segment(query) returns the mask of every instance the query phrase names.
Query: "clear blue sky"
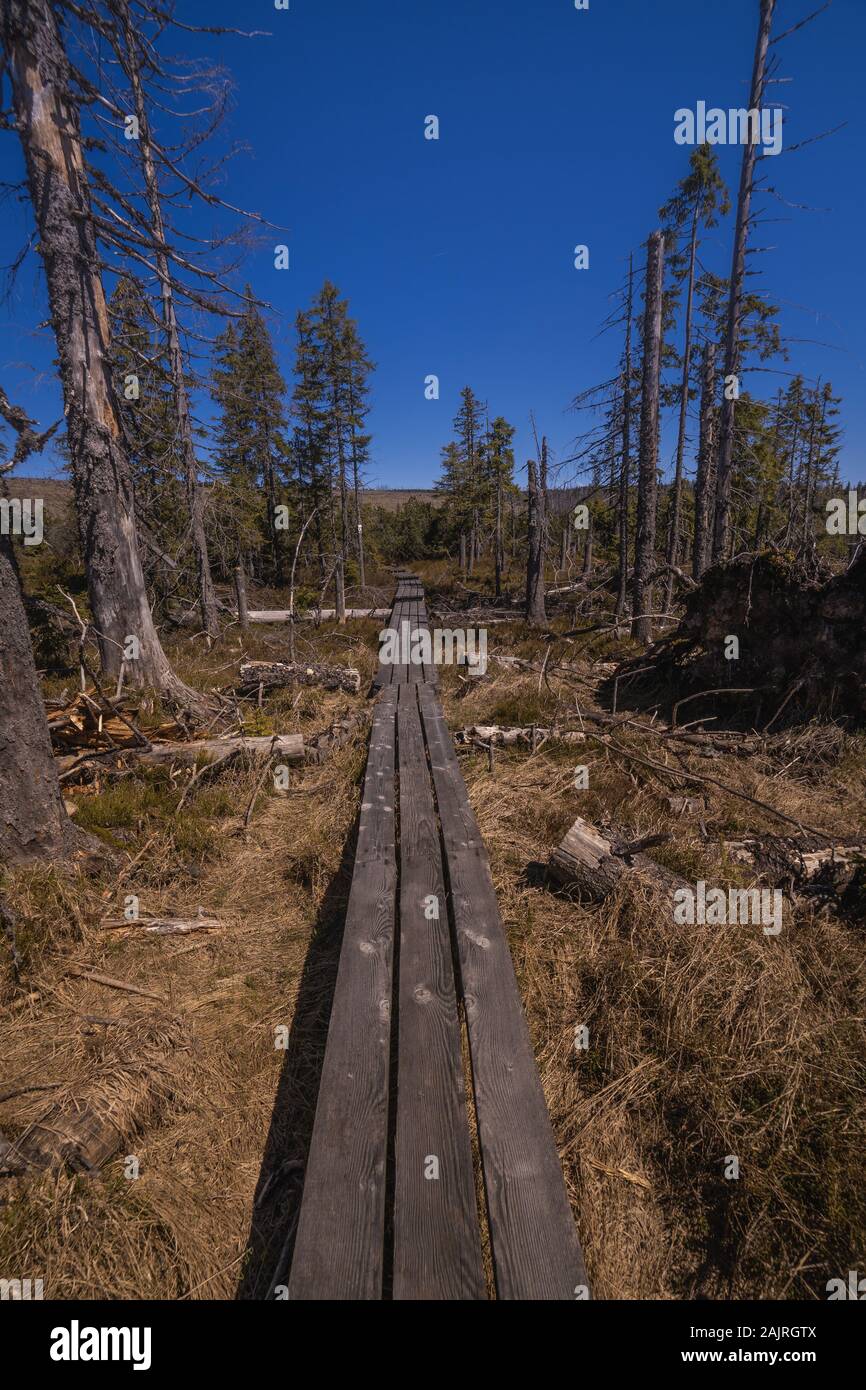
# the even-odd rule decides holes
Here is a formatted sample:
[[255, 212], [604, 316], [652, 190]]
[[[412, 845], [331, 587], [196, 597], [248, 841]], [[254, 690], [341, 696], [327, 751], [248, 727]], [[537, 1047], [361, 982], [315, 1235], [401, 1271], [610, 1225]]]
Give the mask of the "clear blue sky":
[[[294, 315], [329, 276], [347, 296], [374, 361], [371, 482], [392, 486], [426, 486], [434, 479], [464, 383], [517, 426], [517, 460], [522, 466], [531, 448], [530, 409], [562, 457], [579, 425], [567, 408], [574, 394], [612, 373], [620, 345], [613, 337], [595, 338], [627, 256], [657, 223], [657, 210], [686, 171], [689, 150], [673, 143], [674, 109], [702, 100], [721, 107], [746, 105], [758, 0], [592, 0], [586, 13], [564, 0], [292, 0], [289, 12], [276, 11], [269, 0], [178, 0], [177, 15], [187, 21], [268, 29], [271, 37], [174, 38], [174, 49], [218, 55], [233, 72], [237, 87], [228, 132], [252, 150], [232, 164], [223, 195], [290, 228], [286, 236], [271, 235], [248, 256], [243, 278], [279, 311], [272, 323], [285, 373], [291, 370]], [[786, 103], [784, 145], [847, 121], [833, 138], [764, 163], [786, 200], [822, 210], [804, 211], [769, 200], [767, 216], [783, 219], [759, 227], [761, 286], [781, 304], [783, 330], [795, 340], [790, 367], [831, 381], [843, 398], [843, 477], [864, 477], [864, 177], [863, 53], [866, 49], [865, 0], [835, 0], [828, 12], [782, 45], [783, 72], [794, 80], [773, 92]], [[49, 333], [34, 333], [46, 310], [36, 255], [29, 253], [10, 300], [0, 306], [2, 379], [7, 391], [44, 424], [60, 413]], [[0, 263], [12, 262], [30, 226], [30, 207], [6, 202], [0, 230]], [[727, 275], [732, 227], [728, 220], [704, 247], [708, 264]], [[819, 0], [778, 0], [777, 34], [815, 8]], [[18, 140], [8, 132], [0, 137], [2, 178], [20, 176]], [[736, 191], [739, 149], [718, 147], [723, 174]], [[769, 395], [785, 377], [747, 378], [745, 388]], [[291, 270], [273, 269], [275, 240], [290, 244]], [[575, 243], [590, 246], [590, 270], [573, 269]], [[424, 400], [424, 377], [440, 376], [441, 400]], [[427, 114], [441, 119], [439, 142], [422, 138]], [[669, 424], [662, 439], [665, 466], [672, 450]]]

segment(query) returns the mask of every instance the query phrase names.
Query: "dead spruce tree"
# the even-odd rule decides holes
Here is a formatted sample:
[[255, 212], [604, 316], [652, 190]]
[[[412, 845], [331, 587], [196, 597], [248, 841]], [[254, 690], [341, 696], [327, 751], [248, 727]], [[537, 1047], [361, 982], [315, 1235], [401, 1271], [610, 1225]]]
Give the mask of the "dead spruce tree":
[[654, 571], [658, 486], [659, 413], [664, 247], [664, 235], [657, 229], [648, 239], [643, 336], [643, 368], [639, 452], [639, 467], [633, 596], [632, 636], [648, 643], [652, 637], [652, 591], [651, 576]]
[[528, 534], [526, 600], [526, 620], [537, 627], [546, 624], [544, 565], [547, 495], [548, 462], [547, 439], [542, 437], [538, 466], [533, 458], [527, 461], [528, 479]]
[[87, 573], [90, 607], [104, 672], [111, 678], [119, 673], [122, 661], [131, 684], [151, 686], [173, 702], [193, 706], [200, 699], [175, 676], [158, 638], [146, 593], [136, 533], [131, 479], [114, 386], [109, 369], [109, 322], [94, 224], [90, 186], [84, 160], [74, 77], [50, 0], [5, 0], [2, 13], [2, 33], [17, 129], [21, 142], [47, 286], [52, 324], [56, 340], [81, 545]]
[[205, 534], [202, 491], [199, 481], [193, 434], [193, 426], [176, 310], [174, 281], [168, 251], [157, 167], [141, 70], [148, 60], [140, 54], [140, 39], [133, 21], [128, 0], [111, 0], [110, 8], [117, 17], [119, 40], [116, 47], [122, 67], [129, 83], [137, 126], [137, 144], [154, 248], [154, 258], [160, 290], [171, 383], [187, 497], [191, 540], [196, 559], [198, 598], [203, 629], [213, 639], [219, 632], [217, 609]]
[[[750, 123], [749, 138], [744, 143], [737, 205], [724, 351], [724, 374], [725, 388], [721, 408], [718, 449], [716, 503], [714, 526], [713, 558], [717, 561], [727, 558], [730, 548], [730, 521], [734, 455], [735, 403], [732, 381], [739, 369], [740, 331], [746, 272], [746, 250], [750, 224], [757, 152], [756, 132]], [[776, 0], [760, 0], [760, 11], [750, 90], [749, 110], [758, 111], [763, 100], [770, 35]]]
[[633, 253], [630, 253], [625, 312], [625, 342], [622, 377], [621, 449], [618, 506], [618, 561], [619, 571], [617, 600], [615, 613], [617, 620], [623, 617], [626, 608], [629, 552], [629, 518], [628, 514], [630, 478], [632, 390], [632, 326], [634, 283]]

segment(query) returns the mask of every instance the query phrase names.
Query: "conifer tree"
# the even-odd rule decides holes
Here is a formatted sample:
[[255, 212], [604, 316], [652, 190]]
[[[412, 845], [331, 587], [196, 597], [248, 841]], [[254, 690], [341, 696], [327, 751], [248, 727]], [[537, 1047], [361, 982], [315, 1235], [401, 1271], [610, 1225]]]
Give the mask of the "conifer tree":
[[502, 576], [504, 567], [504, 551], [503, 522], [508, 495], [515, 490], [513, 441], [515, 430], [502, 416], [497, 416], [489, 427], [484, 447], [484, 463], [487, 485], [493, 498], [495, 591], [496, 598], [501, 595]]
[[467, 385], [460, 391], [461, 405], [454, 421], [460, 459], [464, 500], [461, 510], [469, 527], [467, 572], [472, 575], [479, 553], [481, 512], [488, 497], [481, 470], [481, 449], [483, 437], [484, 406]]
[[287, 419], [284, 401], [286, 390], [267, 325], [257, 306], [250, 304], [240, 317], [236, 328], [231, 322], [217, 343], [217, 367], [213, 376], [213, 395], [222, 412], [216, 431], [216, 460], [223, 479], [233, 491], [242, 517], [255, 521], [265, 538], [270, 557], [270, 574], [277, 585], [285, 581], [285, 557], [276, 525], [279, 500], [285, 493], [288, 468]]

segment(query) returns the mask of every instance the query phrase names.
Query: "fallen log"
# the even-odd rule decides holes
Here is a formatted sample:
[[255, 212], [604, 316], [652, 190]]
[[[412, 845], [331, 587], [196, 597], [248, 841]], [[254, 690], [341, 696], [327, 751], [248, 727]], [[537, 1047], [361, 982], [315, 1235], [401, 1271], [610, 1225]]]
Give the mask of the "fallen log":
[[[247, 616], [250, 623], [277, 623], [305, 621], [332, 620], [336, 619], [336, 608], [324, 608], [320, 610], [314, 609], [292, 614], [291, 610], [249, 610]], [[346, 609], [345, 615], [347, 619], [383, 619], [388, 617], [391, 610], [386, 608], [361, 608], [357, 609]]]
[[816, 845], [813, 837], [796, 837], [786, 838], [765, 836], [761, 838], [753, 837], [735, 841], [722, 841], [721, 848], [732, 861], [755, 868], [763, 877], [778, 883], [791, 879], [803, 883], [809, 883], [820, 877], [826, 869], [855, 870], [866, 858], [866, 841], [842, 842], [820, 846]]
[[[690, 885], [639, 851], [638, 846], [618, 845], [612, 839], [578, 816], [557, 848], [550, 856], [548, 867], [553, 878], [564, 886], [576, 888], [584, 898], [600, 903], [630, 878], [641, 886], [650, 888], [671, 898], [676, 890]], [[642, 846], [658, 841], [658, 837], [650, 837], [649, 841], [638, 842]]]
[[132, 747], [80, 756], [60, 756], [54, 760], [62, 778], [77, 764], [82, 766], [84, 762], [119, 758], [135, 760], [150, 765], [193, 764], [201, 755], [220, 760], [230, 754], [248, 753], [257, 757], [272, 751], [288, 762], [302, 762], [304, 758], [304, 736], [296, 732], [277, 736], [216, 738], [181, 742], [154, 743], [149, 749]]
[[130, 918], [104, 919], [100, 924], [103, 928], [112, 930], [137, 929], [147, 934], [164, 935], [183, 935], [202, 930], [221, 929], [223, 925], [218, 919], [201, 916], [189, 919], [165, 918]]
[[157, 1020], [144, 1028], [130, 1026], [119, 1033], [97, 1074], [56, 1102], [16, 1138], [0, 1142], [0, 1171], [12, 1172], [67, 1167], [74, 1172], [95, 1173], [127, 1143], [132, 1136], [157, 1119], [174, 1086], [169, 1056], [187, 1038], [183, 1025], [173, 1020]]
[[308, 665], [296, 662], [285, 662], [245, 661], [240, 666], [240, 690], [256, 689], [261, 686], [267, 689], [296, 684], [321, 686], [330, 690], [343, 690], [356, 695], [360, 690], [361, 680], [360, 673], [356, 668], [343, 666], [332, 666], [321, 664]]
[[580, 731], [564, 730], [554, 727], [532, 726], [518, 726], [512, 727], [473, 725], [456, 732], [455, 741], [461, 744], [483, 743], [503, 746], [526, 745], [537, 749], [545, 742], [555, 742], [565, 744], [583, 744], [586, 740], [586, 734]]

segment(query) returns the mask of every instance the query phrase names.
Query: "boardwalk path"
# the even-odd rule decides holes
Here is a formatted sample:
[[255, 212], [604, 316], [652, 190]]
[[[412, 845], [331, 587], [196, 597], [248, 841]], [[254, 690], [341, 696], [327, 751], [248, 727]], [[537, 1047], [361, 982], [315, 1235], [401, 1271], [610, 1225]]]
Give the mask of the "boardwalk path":
[[[482, 1226], [487, 1226], [498, 1299], [573, 1299], [586, 1296], [587, 1280], [485, 851], [435, 687], [435, 669], [410, 663], [379, 667], [353, 877], [289, 1286], [292, 1299], [380, 1299], [388, 1285], [395, 1299], [487, 1299], [482, 1258]], [[390, 626], [427, 627], [423, 592], [417, 580], [405, 576], [399, 580]], [[474, 1110], [485, 1194], [479, 1204], [469, 1139]]]

